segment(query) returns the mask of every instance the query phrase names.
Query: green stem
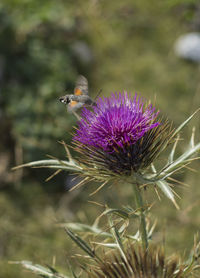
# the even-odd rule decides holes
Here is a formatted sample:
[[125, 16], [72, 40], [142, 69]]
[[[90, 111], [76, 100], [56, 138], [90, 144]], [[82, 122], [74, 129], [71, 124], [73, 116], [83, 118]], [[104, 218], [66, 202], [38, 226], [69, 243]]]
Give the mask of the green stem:
[[146, 249], [148, 248], [148, 241], [146, 227], [146, 223], [144, 211], [144, 206], [140, 190], [138, 184], [132, 184], [133, 186], [134, 193], [136, 205], [136, 209], [139, 209], [140, 213], [140, 232], [142, 240], [143, 248]]

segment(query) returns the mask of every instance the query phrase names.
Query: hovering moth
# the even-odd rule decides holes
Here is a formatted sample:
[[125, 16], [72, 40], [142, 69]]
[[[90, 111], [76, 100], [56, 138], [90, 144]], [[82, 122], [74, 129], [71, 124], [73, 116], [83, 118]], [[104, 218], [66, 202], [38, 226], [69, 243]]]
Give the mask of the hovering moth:
[[96, 105], [96, 102], [92, 100], [88, 93], [88, 82], [86, 78], [84, 76], [80, 75], [77, 79], [75, 84], [74, 93], [75, 94], [68, 94], [59, 98], [60, 102], [61, 102], [67, 105], [68, 111], [71, 112], [75, 111], [80, 108], [84, 106], [84, 105], [88, 106], [92, 106]]

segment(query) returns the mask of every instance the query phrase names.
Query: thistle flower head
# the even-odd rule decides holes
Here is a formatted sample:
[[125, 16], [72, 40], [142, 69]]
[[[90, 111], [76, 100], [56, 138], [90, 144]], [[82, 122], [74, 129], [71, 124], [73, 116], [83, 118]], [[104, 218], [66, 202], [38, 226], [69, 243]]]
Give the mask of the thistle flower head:
[[118, 148], [124, 150], [126, 146], [135, 144], [146, 132], [160, 124], [159, 122], [153, 122], [158, 113], [154, 113], [155, 109], [150, 105], [143, 111], [144, 105], [140, 97], [137, 100], [137, 95], [132, 99], [128, 97], [127, 93], [122, 94], [114, 94], [109, 98], [100, 98], [97, 104], [97, 107], [94, 107], [94, 111], [89, 111], [85, 109], [82, 114], [82, 119], [79, 125], [79, 129], [74, 139], [86, 145], [101, 149], [108, 153], [114, 153]]
[[150, 104], [149, 105], [141, 98], [136, 95], [132, 98], [127, 92], [123, 93], [116, 93], [107, 98], [99, 98], [96, 105], [93, 110], [83, 109], [78, 128], [73, 138], [76, 150], [82, 154], [82, 160], [83, 164], [99, 173], [99, 175], [129, 175], [147, 167], [151, 164], [153, 160], [159, 153], [168, 137], [166, 133], [167, 123], [162, 123], [157, 118], [159, 112], [156, 112], [154, 107]]
[[174, 257], [170, 259], [165, 257], [163, 249], [155, 246], [152, 246], [148, 249], [144, 251], [140, 246], [130, 245], [125, 251], [124, 256], [125, 254], [126, 259], [116, 251], [110, 255], [104, 258], [103, 262], [98, 263], [98, 267], [94, 266], [88, 274], [90, 278], [94, 277], [98, 278], [103, 277], [113, 278], [111, 277], [120, 278], [165, 278], [178, 278], [189, 277], [184, 275], [184, 265], [180, 265], [178, 258]]

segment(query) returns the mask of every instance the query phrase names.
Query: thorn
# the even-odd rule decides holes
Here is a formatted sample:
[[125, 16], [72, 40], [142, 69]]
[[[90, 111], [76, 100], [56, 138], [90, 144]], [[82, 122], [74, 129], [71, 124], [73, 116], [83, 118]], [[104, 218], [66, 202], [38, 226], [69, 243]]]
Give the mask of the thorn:
[[180, 181], [175, 179], [171, 177], [166, 178], [174, 182], [176, 182], [176, 183], [184, 186], [189, 187], [189, 185]]
[[69, 191], [70, 192], [75, 189], [79, 187], [84, 185], [85, 183], [90, 181], [95, 179], [89, 179], [91, 178], [87, 177], [81, 181], [76, 185], [72, 187]]
[[45, 178], [45, 182], [47, 182], [52, 179], [52, 178], [58, 174], [63, 170], [61, 169], [59, 169], [50, 176], [46, 179]]
[[88, 200], [87, 202], [98, 206], [106, 208], [104, 207], [106, 206], [97, 202]]
[[90, 196], [92, 196], [102, 189], [108, 182], [109, 181], [105, 181], [101, 186], [96, 189], [98, 190], [96, 190], [89, 195]]
[[63, 145], [67, 154], [67, 156], [69, 160], [69, 161], [73, 161], [73, 159], [69, 150], [66, 143], [63, 141], [59, 142]]
[[157, 189], [155, 185], [154, 189], [159, 200], [160, 202], [161, 200], [161, 198]]
[[60, 160], [59, 159], [51, 155], [47, 155], [49, 154], [45, 155], [49, 158], [56, 160]]

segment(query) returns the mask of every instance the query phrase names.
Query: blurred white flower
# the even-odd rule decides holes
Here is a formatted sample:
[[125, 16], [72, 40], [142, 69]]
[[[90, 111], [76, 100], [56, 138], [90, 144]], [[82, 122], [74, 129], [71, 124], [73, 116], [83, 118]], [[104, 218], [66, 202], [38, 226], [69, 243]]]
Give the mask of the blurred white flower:
[[200, 63], [200, 33], [195, 32], [191, 32], [191, 33], [186, 34], [179, 37], [176, 41], [174, 46], [174, 50], [177, 56], [178, 56], [185, 59], [190, 60], [194, 62]]

